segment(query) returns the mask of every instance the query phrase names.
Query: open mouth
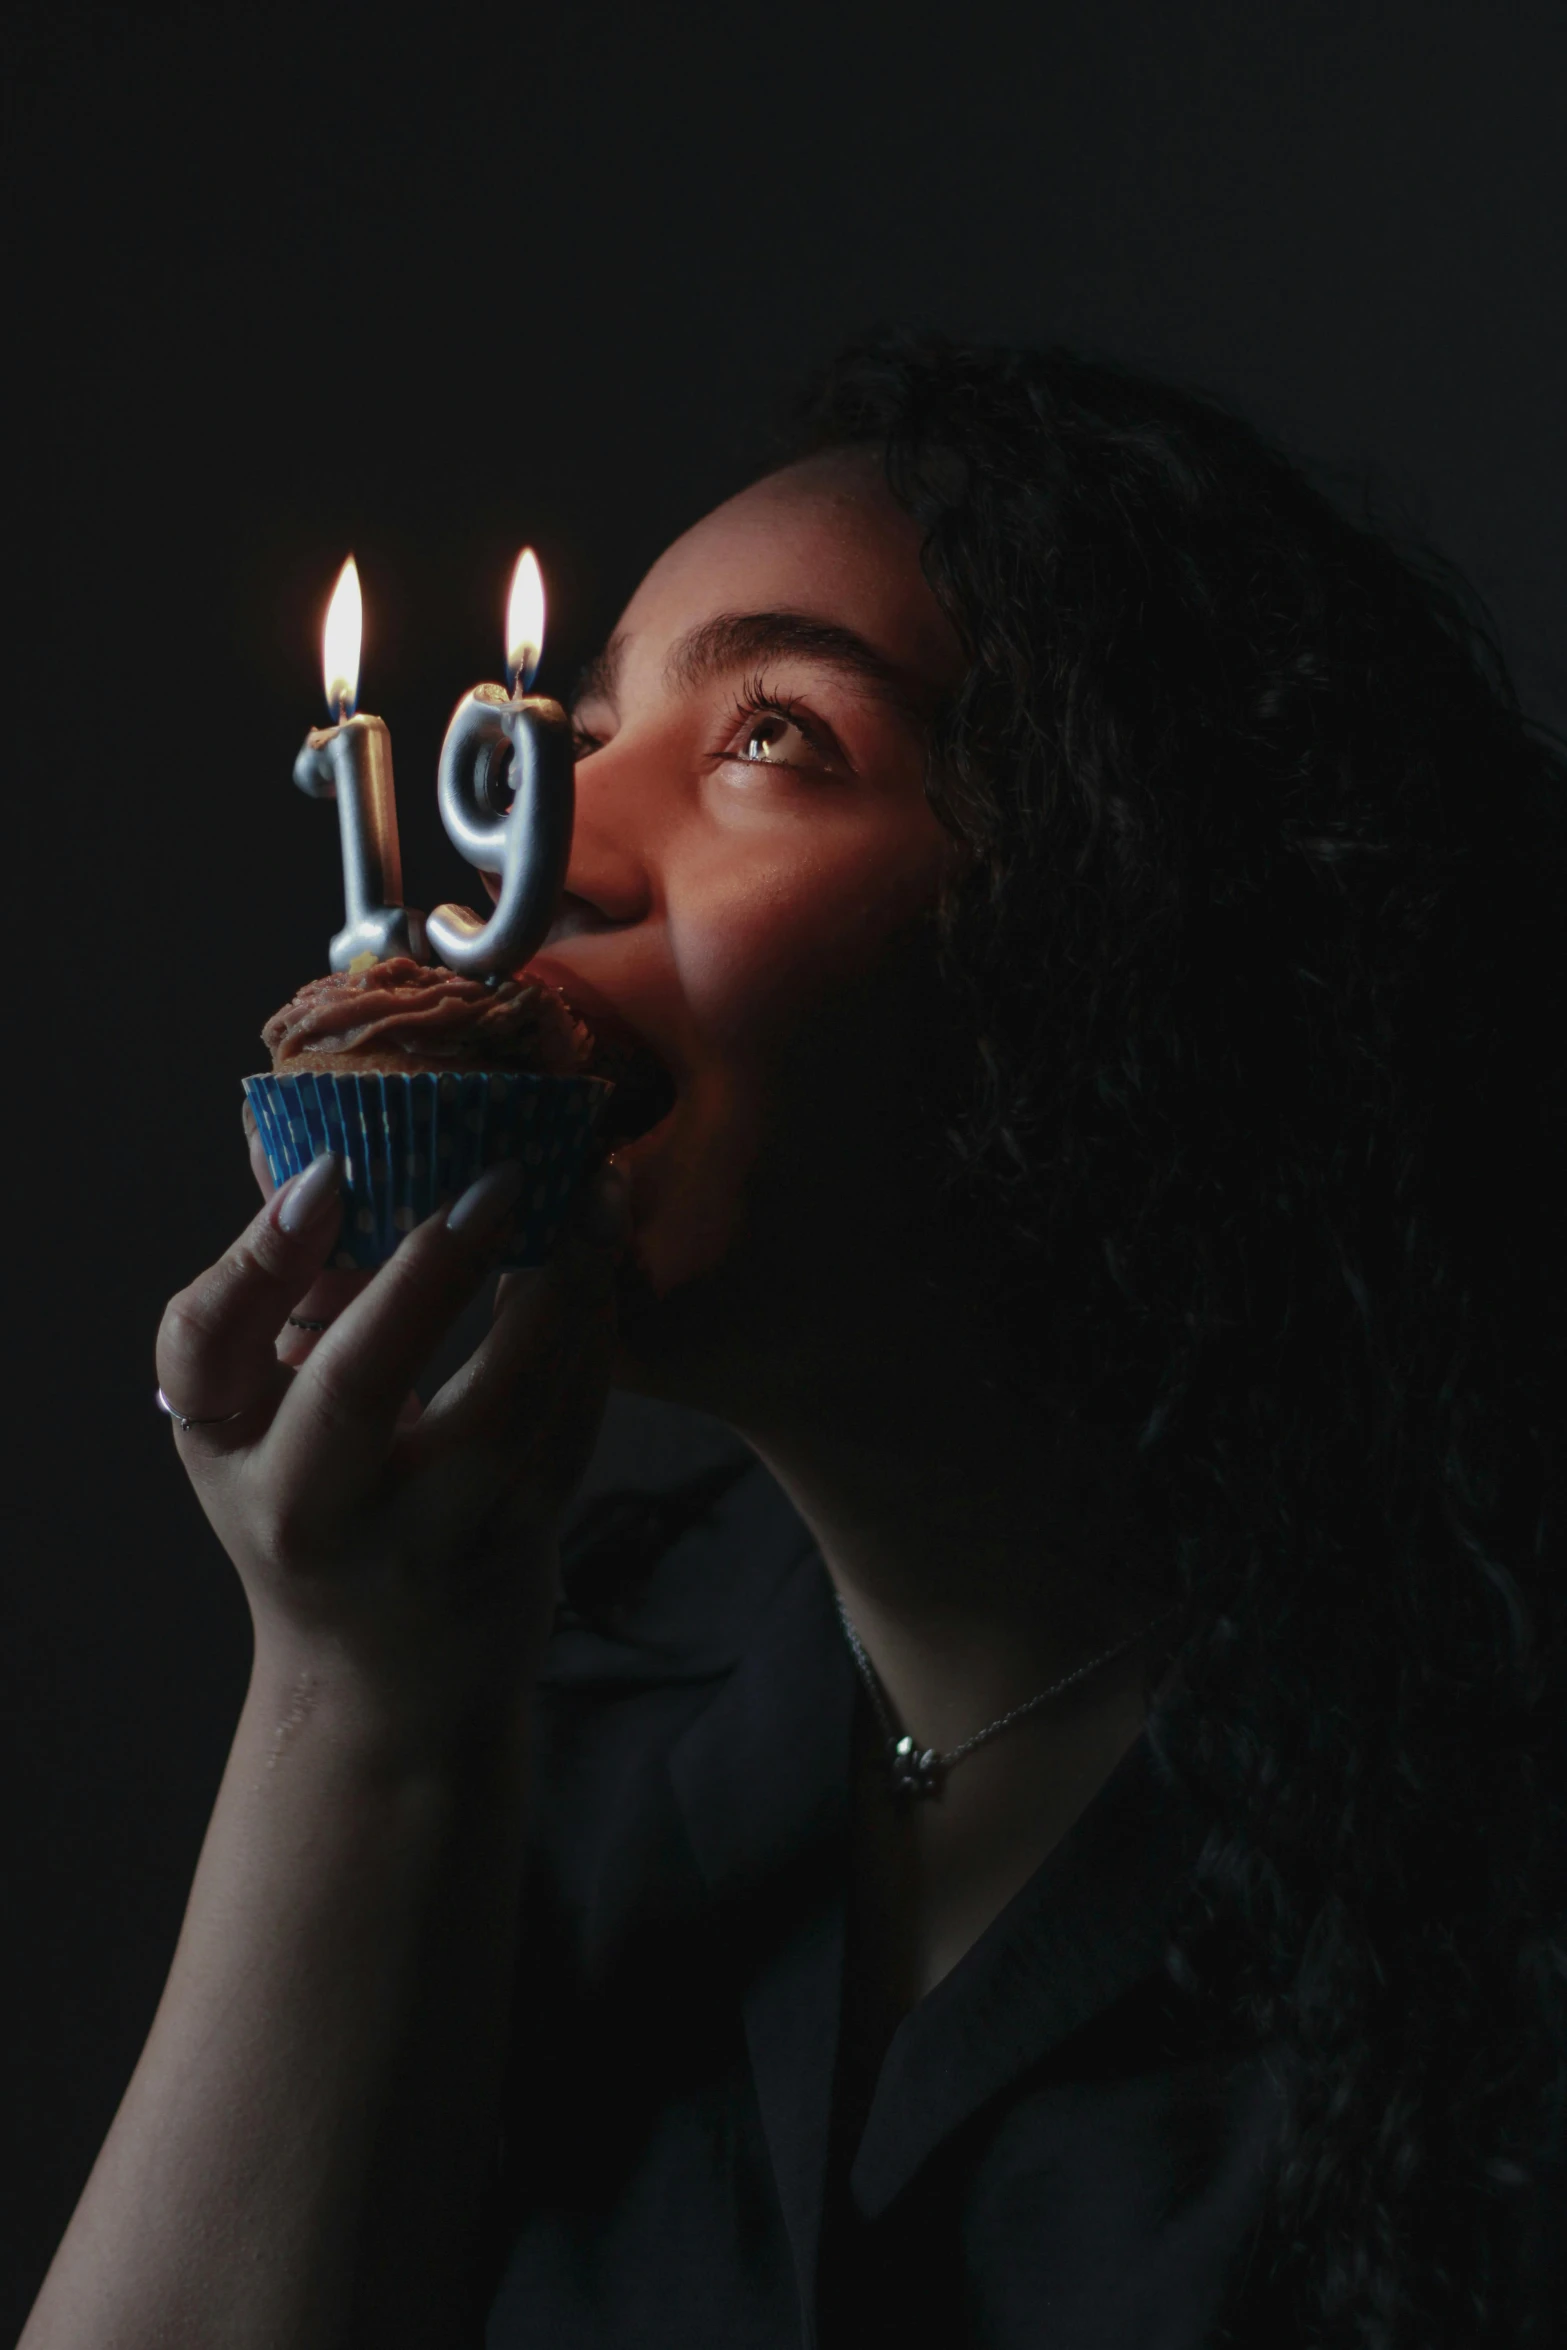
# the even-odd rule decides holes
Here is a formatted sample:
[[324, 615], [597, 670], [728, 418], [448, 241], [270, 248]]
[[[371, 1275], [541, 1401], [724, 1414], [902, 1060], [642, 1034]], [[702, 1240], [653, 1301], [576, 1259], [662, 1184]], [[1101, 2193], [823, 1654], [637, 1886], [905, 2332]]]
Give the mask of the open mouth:
[[675, 1106], [679, 1089], [671, 1070], [611, 1001], [575, 973], [541, 955], [528, 972], [556, 992], [588, 1030], [592, 1042], [584, 1073], [610, 1081], [614, 1088], [598, 1132], [605, 1150], [640, 1139], [663, 1121]]

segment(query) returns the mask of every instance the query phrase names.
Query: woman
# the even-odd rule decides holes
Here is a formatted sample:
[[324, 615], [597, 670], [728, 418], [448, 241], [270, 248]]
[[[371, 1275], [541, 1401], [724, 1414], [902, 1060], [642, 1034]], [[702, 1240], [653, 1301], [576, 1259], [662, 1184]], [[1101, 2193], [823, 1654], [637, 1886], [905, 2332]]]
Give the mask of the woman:
[[[489, 1339], [420, 1419], [403, 1399], [488, 1262], [511, 1195], [495, 1175], [415, 1235], [306, 1353], [339, 1209], [330, 1161], [296, 1180], [168, 1311], [157, 1356], [183, 1459], [250, 1597], [256, 1667], [159, 2019], [25, 2338], [43, 2343], [839, 2344], [1545, 2343], [1560, 2338], [1564, 2007], [1561, 1606], [1552, 1482], [1559, 1356], [1559, 764], [1521, 721], [1498, 661], [1449, 589], [1343, 519], [1245, 428], [1201, 402], [1065, 355], [972, 351], [886, 338], [831, 370], [793, 459], [703, 520], [655, 565], [579, 695], [579, 818], [563, 912], [535, 967], [673, 1078], [673, 1110], [625, 1147], [551, 1268], [505, 1289]], [[611, 1379], [720, 1414], [768, 1465], [660, 1534], [643, 1575], [589, 1546], [556, 1612], [557, 1531]]]

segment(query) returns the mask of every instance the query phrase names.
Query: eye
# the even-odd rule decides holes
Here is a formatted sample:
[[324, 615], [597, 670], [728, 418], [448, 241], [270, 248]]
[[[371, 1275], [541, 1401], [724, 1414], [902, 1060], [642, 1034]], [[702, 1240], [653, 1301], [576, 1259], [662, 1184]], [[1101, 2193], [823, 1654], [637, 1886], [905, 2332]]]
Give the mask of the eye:
[[574, 720], [571, 727], [573, 762], [578, 764], [602, 747], [602, 740], [588, 731]]
[[725, 761], [752, 766], [766, 766], [834, 772], [833, 756], [814, 725], [785, 705], [748, 701], [737, 708], [737, 726], [721, 756]]

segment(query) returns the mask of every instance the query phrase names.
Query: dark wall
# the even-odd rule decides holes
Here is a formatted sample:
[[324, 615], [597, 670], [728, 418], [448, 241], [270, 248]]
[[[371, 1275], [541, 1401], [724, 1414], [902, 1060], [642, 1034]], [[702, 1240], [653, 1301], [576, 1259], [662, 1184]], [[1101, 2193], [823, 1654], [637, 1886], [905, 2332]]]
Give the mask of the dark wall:
[[[1567, 204], [1558, 7], [1479, 0], [1132, 0], [947, 8], [925, 21], [884, 6], [593, 8], [468, 13], [218, 7], [10, 11], [5, 105], [8, 539], [3, 814], [10, 908], [4, 1701], [7, 1915], [22, 1964], [11, 2024], [2, 2320], [19, 2321], [146, 2031], [244, 1679], [246, 1646], [237, 1586], [190, 1503], [151, 1401], [151, 1341], [162, 1301], [249, 1213], [236, 1091], [263, 1016], [321, 962], [338, 915], [335, 825], [289, 786], [291, 755], [318, 713], [317, 612], [345, 551], [358, 552], [370, 614], [364, 700], [394, 727], [411, 896], [473, 894], [433, 815], [433, 758], [456, 695], [497, 666], [503, 585], [520, 540], [539, 544], [553, 593], [546, 685], [564, 680], [663, 539], [728, 487], [761, 448], [782, 385], [857, 324], [888, 318], [1108, 350], [1213, 389], [1327, 463], [1375, 476], [1479, 581], [1537, 705], [1567, 710], [1567, 296], [1559, 261]], [[599, 1474], [679, 1460], [688, 1430], [623, 1409]]]

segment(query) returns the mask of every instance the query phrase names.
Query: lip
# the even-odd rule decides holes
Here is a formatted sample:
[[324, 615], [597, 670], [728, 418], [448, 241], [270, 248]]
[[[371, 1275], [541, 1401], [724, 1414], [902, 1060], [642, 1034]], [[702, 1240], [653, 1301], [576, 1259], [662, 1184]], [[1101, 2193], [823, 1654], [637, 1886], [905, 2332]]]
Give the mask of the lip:
[[546, 951], [534, 956], [520, 976], [532, 977], [556, 990], [587, 1025], [597, 1042], [612, 1048], [617, 1045], [646, 1057], [663, 1073], [674, 1093], [669, 1106], [652, 1125], [612, 1146], [617, 1153], [638, 1147], [663, 1130], [677, 1107], [683, 1088], [681, 1071], [675, 1060], [604, 994], [563, 961], [558, 961]]
[[525, 967], [520, 976], [535, 978], [558, 992], [588, 1025], [595, 1038], [610, 1044], [623, 1044], [651, 1054], [667, 1069], [670, 1065], [666, 1055], [656, 1047], [648, 1036], [596, 987], [582, 978], [574, 968], [541, 950]]

